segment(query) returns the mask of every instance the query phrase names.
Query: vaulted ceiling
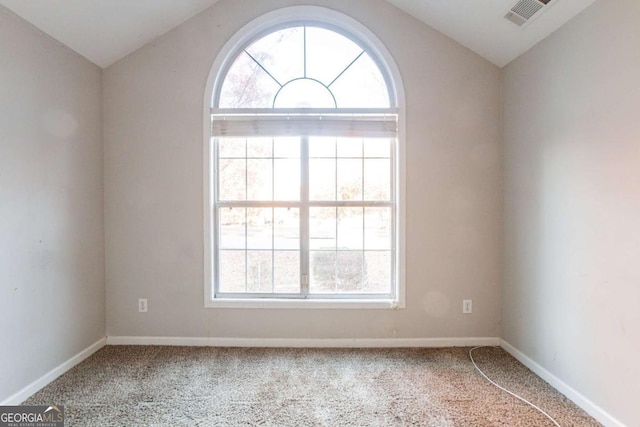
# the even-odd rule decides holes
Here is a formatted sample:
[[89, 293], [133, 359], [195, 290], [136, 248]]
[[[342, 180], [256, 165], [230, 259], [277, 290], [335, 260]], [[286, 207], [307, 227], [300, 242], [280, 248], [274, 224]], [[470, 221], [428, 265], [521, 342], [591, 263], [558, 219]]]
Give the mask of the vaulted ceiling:
[[596, 0], [552, 0], [523, 27], [519, 27], [503, 17], [519, 0], [387, 0], [435, 29], [457, 41], [500, 67], [504, 66], [559, 28], [572, 18], [594, 2]]
[[30, 23], [101, 67], [105, 68], [214, 4], [218, 0], [0, 0], [0, 3]]
[[[106, 67], [212, 5], [219, 0], [0, 0], [0, 3], [24, 19], [101, 67]], [[501, 67], [505, 65], [546, 37], [596, 0], [553, 0], [523, 27], [518, 27], [503, 17], [519, 0], [386, 0]]]

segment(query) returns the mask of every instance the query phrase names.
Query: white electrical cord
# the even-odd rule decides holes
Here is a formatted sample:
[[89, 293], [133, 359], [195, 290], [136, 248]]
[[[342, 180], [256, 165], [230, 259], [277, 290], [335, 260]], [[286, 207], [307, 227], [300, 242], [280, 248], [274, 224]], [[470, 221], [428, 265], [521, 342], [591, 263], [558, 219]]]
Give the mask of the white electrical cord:
[[489, 378], [478, 366], [473, 358], [472, 353], [475, 350], [479, 348], [483, 348], [484, 346], [473, 347], [469, 352], [469, 356], [474, 366], [479, 373], [488, 381], [494, 386], [516, 398], [532, 407], [544, 415], [558, 427], [561, 427], [559, 423], [552, 417], [546, 412], [539, 407], [518, 395], [512, 392], [501, 386]]

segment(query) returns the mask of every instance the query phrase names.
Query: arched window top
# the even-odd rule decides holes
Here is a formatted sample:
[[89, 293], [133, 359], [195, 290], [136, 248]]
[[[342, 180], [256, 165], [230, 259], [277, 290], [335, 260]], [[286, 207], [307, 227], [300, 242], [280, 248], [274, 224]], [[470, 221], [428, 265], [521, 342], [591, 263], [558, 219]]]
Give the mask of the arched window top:
[[214, 107], [223, 109], [302, 108], [320, 108], [324, 109], [343, 108], [391, 108], [393, 97], [388, 84], [388, 79], [382, 72], [377, 59], [365, 45], [351, 36], [319, 24], [293, 25], [272, 31], [252, 41], [237, 52], [224, 72], [222, 80], [214, 96]]

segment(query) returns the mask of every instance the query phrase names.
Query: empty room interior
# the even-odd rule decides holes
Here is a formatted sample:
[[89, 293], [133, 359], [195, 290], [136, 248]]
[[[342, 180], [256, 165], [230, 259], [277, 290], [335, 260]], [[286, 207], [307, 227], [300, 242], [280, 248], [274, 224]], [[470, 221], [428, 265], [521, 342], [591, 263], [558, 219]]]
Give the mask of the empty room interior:
[[640, 5], [639, 0], [0, 0], [0, 412], [40, 406], [62, 413], [65, 425], [482, 426], [640, 426]]

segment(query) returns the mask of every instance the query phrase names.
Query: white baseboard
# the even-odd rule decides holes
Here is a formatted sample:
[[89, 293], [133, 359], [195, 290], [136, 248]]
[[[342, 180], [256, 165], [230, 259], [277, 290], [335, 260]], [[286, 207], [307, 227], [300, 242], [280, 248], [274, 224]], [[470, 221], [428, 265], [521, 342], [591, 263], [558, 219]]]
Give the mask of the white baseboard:
[[75, 366], [77, 365], [106, 345], [107, 338], [104, 337], [53, 369], [3, 401], [0, 402], [0, 406], [19, 405], [35, 393]]
[[500, 340], [500, 346], [524, 365], [564, 395], [606, 427], [626, 427], [624, 424], [576, 390], [550, 372], [519, 350], [504, 340]]
[[107, 345], [153, 345], [176, 346], [204, 346], [227, 347], [270, 347], [293, 348], [389, 348], [446, 347], [491, 346], [496, 346], [500, 345], [500, 339], [496, 337], [460, 338], [398, 338], [380, 339], [376, 338], [354, 339], [309, 339], [287, 338], [224, 338], [190, 337], [151, 337], [111, 336], [107, 338]]

